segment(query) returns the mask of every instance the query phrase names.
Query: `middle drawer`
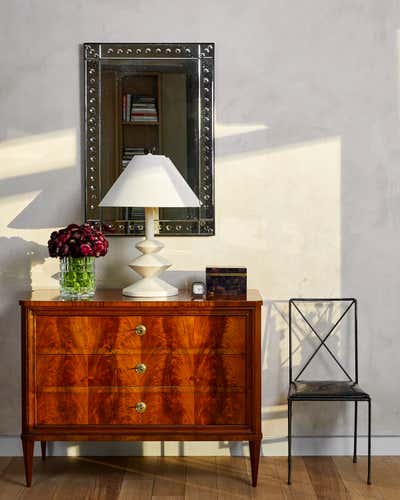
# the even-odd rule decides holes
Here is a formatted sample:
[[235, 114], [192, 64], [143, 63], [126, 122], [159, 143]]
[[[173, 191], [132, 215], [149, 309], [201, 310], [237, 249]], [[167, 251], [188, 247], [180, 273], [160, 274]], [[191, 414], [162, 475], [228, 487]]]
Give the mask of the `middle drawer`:
[[78, 354], [74, 355], [62, 354], [36, 354], [36, 382], [38, 387], [100, 387], [123, 386], [192, 386], [205, 387], [216, 386], [220, 387], [227, 386], [245, 387], [246, 381], [245, 356], [240, 354], [223, 354], [213, 351], [209, 351], [201, 353], [179, 353], [173, 352], [156, 354], [152, 353], [145, 353], [141, 355], [96, 355]]

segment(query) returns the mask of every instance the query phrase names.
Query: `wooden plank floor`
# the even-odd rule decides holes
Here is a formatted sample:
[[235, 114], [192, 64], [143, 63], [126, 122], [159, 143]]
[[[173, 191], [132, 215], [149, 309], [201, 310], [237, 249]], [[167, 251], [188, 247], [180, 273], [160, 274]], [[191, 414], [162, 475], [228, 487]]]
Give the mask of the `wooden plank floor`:
[[352, 463], [351, 457], [295, 457], [293, 465], [293, 485], [287, 486], [287, 461], [285, 457], [261, 457], [258, 488], [250, 487], [250, 466], [248, 458], [224, 457], [89, 457], [85, 458], [49, 457], [45, 462], [35, 457], [32, 487], [27, 489], [24, 485], [23, 458], [10, 458], [0, 457], [0, 500], [22, 499], [27, 500], [130, 500], [134, 499], [147, 500], [185, 499], [190, 500], [233, 500], [246, 498], [272, 500], [288, 499], [303, 500], [339, 500], [343, 499], [358, 500], [366, 499], [387, 500], [400, 500], [400, 457], [373, 457], [373, 485], [366, 485], [366, 457], [361, 457], [356, 465]]

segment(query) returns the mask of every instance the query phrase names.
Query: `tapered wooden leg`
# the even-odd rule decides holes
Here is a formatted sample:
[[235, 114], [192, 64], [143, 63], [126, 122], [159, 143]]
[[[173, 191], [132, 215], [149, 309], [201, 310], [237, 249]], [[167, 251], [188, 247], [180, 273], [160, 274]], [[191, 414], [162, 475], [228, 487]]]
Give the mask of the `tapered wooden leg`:
[[44, 461], [46, 458], [46, 441], [41, 441], [41, 448], [42, 460]]
[[251, 466], [252, 480], [252, 486], [255, 487], [257, 486], [258, 471], [259, 465], [260, 452], [261, 444], [261, 440], [257, 440], [255, 441], [249, 441], [250, 453]]
[[34, 448], [34, 442], [32, 439], [22, 438], [23, 451], [26, 482], [27, 487], [31, 487], [32, 473], [33, 456]]

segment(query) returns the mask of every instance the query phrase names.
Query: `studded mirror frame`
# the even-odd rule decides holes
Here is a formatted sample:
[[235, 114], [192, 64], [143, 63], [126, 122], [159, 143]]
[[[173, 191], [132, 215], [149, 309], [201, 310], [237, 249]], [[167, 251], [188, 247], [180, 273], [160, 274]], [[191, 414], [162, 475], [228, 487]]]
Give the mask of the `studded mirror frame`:
[[160, 221], [158, 234], [176, 236], [211, 236], [215, 234], [214, 181], [214, 43], [182, 43], [160, 44], [130, 43], [84, 43], [83, 48], [85, 85], [84, 86], [84, 141], [85, 197], [85, 220], [109, 235], [136, 236], [144, 233], [144, 221], [131, 221], [127, 220], [105, 221], [101, 220], [101, 210], [99, 206], [101, 193], [100, 156], [101, 141], [100, 137], [101, 109], [101, 61], [117, 59], [131, 60], [162, 59], [192, 59], [197, 60], [199, 88], [199, 196], [201, 203], [198, 219]]

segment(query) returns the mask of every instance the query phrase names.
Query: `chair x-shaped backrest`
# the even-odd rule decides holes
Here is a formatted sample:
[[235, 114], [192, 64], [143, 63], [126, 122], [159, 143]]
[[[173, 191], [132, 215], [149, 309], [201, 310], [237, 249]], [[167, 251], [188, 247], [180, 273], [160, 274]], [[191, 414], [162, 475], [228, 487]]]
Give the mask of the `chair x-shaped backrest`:
[[[298, 381], [300, 377], [304, 372], [321, 348], [324, 347], [349, 380], [358, 383], [358, 348], [357, 344], [358, 340], [357, 335], [357, 302], [355, 298], [331, 299], [309, 299], [293, 298], [289, 300], [289, 382]], [[355, 344], [355, 378], [353, 379], [346, 370], [326, 343], [328, 339], [342, 320], [350, 310], [354, 304], [354, 322]], [[292, 320], [292, 310], [293, 306], [297, 311], [301, 317], [311, 330], [315, 334], [319, 340], [319, 344], [315, 350], [307, 360], [293, 381], [292, 372], [292, 333], [293, 329]], [[297, 304], [298, 302], [317, 303], [321, 303], [340, 302], [349, 303], [337, 321], [333, 325], [325, 336], [323, 338], [310, 323]]]

